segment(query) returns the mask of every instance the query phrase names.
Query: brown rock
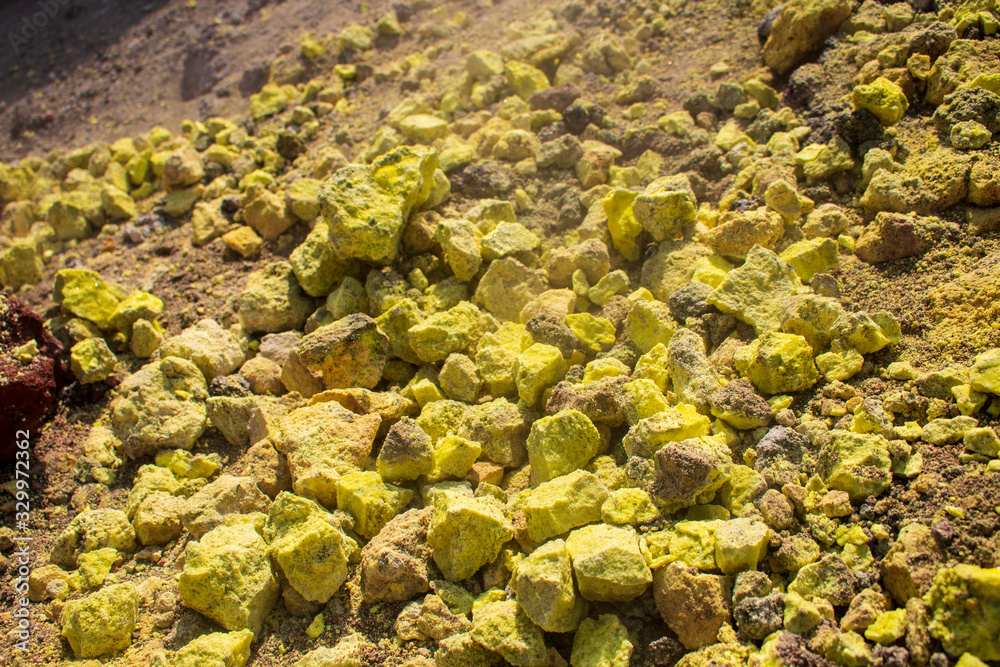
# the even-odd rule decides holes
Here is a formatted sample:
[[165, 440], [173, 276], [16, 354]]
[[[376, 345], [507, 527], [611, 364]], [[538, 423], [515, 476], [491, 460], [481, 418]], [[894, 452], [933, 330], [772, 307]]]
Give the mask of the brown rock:
[[426, 596], [421, 606], [421, 613], [417, 620], [417, 628], [425, 635], [439, 641], [453, 635], [471, 631], [472, 624], [467, 617], [453, 613], [438, 595], [431, 594]]
[[430, 589], [430, 580], [436, 577], [437, 573], [432, 560], [433, 551], [427, 543], [427, 531], [433, 509], [413, 509], [396, 516], [361, 550], [361, 589], [366, 602], [406, 600]]
[[243, 464], [243, 475], [253, 480], [259, 490], [273, 500], [282, 491], [292, 491], [292, 482], [287, 459], [274, 448], [270, 441], [265, 439], [253, 445], [247, 451]]
[[855, 254], [866, 263], [874, 264], [908, 257], [924, 253], [933, 244], [934, 236], [940, 232], [940, 222], [935, 218], [921, 218], [907, 214], [880, 212], [873, 223], [867, 226], [855, 245]]
[[687, 649], [693, 650], [716, 642], [719, 629], [730, 620], [730, 586], [727, 579], [721, 576], [701, 573], [694, 568], [686, 567], [676, 561], [655, 572], [653, 581], [655, 602], [658, 610], [665, 623], [674, 631]]
[[257, 488], [255, 481], [248, 477], [237, 477], [230, 475], [222, 475], [216, 480], [207, 485], [188, 499], [183, 512], [184, 527], [197, 539], [224, 522], [225, 516], [229, 514], [244, 514], [252, 512], [267, 512], [271, 501]]
[[944, 563], [945, 554], [930, 529], [922, 524], [914, 523], [904, 527], [900, 532], [895, 543], [883, 560], [881, 566], [884, 584], [900, 606], [905, 605], [910, 598], [921, 596], [927, 592], [938, 569]]

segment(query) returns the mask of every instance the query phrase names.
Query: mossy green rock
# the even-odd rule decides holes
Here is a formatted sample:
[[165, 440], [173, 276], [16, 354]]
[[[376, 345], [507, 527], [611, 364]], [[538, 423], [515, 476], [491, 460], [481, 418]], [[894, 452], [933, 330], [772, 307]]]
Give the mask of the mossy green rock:
[[131, 458], [151, 454], [162, 448], [190, 450], [207, 426], [206, 400], [209, 394], [203, 375], [193, 363], [176, 357], [167, 357], [158, 361], [148, 364], [122, 382], [118, 390], [118, 398], [111, 404], [111, 425], [116, 436], [123, 444], [123, 451]]
[[524, 512], [526, 523], [526, 534], [530, 540], [539, 543], [583, 525], [600, 521], [602, 507], [608, 497], [608, 490], [594, 473], [578, 470], [537, 486], [519, 500], [519, 508]]
[[576, 667], [628, 667], [633, 650], [633, 645], [629, 639], [628, 631], [617, 616], [613, 614], [601, 614], [597, 620], [589, 618], [583, 620], [574, 637], [571, 656], [571, 666]]
[[905, 95], [899, 85], [883, 77], [878, 77], [872, 83], [855, 87], [851, 97], [854, 108], [867, 110], [877, 117], [882, 124], [888, 126], [896, 124], [902, 117], [909, 106]]
[[960, 564], [954, 567], [940, 570], [935, 577], [932, 586], [924, 598], [931, 612], [930, 632], [933, 637], [941, 641], [948, 654], [955, 657], [967, 652], [984, 661], [1000, 661], [1000, 644], [996, 641], [1000, 633], [1000, 568], [981, 568], [967, 564]]
[[976, 356], [973, 366], [970, 372], [969, 379], [973, 389], [977, 391], [1000, 395], [1000, 348], [995, 348], [986, 351]]
[[832, 430], [825, 437], [825, 441], [820, 450], [817, 468], [828, 487], [848, 492], [853, 502], [861, 501], [870, 496], [877, 496], [887, 488], [891, 482], [891, 460], [889, 453], [888, 441], [881, 435], [872, 433], [863, 434], [840, 430]]
[[65, 269], [56, 273], [52, 299], [66, 310], [77, 316], [92, 322], [102, 329], [109, 329], [112, 325], [112, 317], [125, 295], [105, 282], [97, 272], [80, 269]]
[[535, 343], [526, 349], [518, 356], [514, 366], [514, 378], [518, 394], [522, 401], [529, 406], [536, 405], [546, 389], [554, 385], [562, 379], [567, 369], [567, 364], [558, 348], [540, 343]]
[[780, 315], [784, 300], [798, 289], [801, 284], [794, 268], [771, 251], [755, 245], [748, 253], [745, 265], [728, 272], [716, 289], [707, 297], [707, 303], [755, 327], [758, 334], [779, 329], [781, 324]]
[[512, 583], [519, 605], [533, 622], [547, 632], [570, 632], [576, 629], [587, 612], [587, 603], [577, 592], [574, 585], [571, 561], [564, 541], [556, 539], [546, 543], [534, 551], [518, 565], [516, 575]]
[[200, 636], [194, 639], [177, 651], [173, 658], [172, 667], [244, 667], [250, 655], [250, 646], [255, 634], [249, 630], [245, 629], [240, 631], [225, 633], [212, 633]]
[[268, 546], [249, 521], [238, 521], [228, 525], [224, 524], [208, 532], [197, 542], [189, 542], [186, 548], [186, 560], [178, 581], [178, 590], [183, 604], [205, 615], [229, 631], [248, 629], [257, 634], [276, 600], [281, 589], [272, 574]]
[[370, 540], [395, 516], [408, 504], [413, 495], [412, 491], [384, 483], [378, 472], [357, 472], [345, 475], [337, 481], [337, 502], [338, 508], [350, 514], [355, 519], [355, 531], [364, 538]]
[[444, 361], [450, 354], [464, 350], [470, 344], [472, 332], [480, 322], [482, 314], [476, 306], [466, 300], [446, 311], [435, 314], [410, 328], [406, 336], [410, 347], [421, 361], [428, 363]]
[[402, 231], [412, 211], [429, 198], [434, 182], [433, 177], [438, 161], [436, 152], [427, 148], [403, 146], [381, 156], [371, 165], [350, 165], [340, 170], [321, 187], [319, 198], [324, 217], [329, 225], [329, 240], [336, 254], [345, 258], [356, 258], [372, 264], [385, 265], [392, 263], [397, 257]]
[[66, 638], [77, 658], [99, 658], [127, 648], [132, 644], [132, 636], [138, 612], [138, 597], [133, 583], [124, 583], [107, 587], [84, 598], [67, 602], [61, 616], [62, 636]]
[[484, 604], [474, 608], [472, 637], [474, 641], [489, 650], [499, 654], [511, 664], [517, 667], [541, 667], [545, 662], [547, 655], [543, 632], [529, 617], [515, 600], [507, 600]]
[[581, 595], [588, 600], [607, 602], [626, 602], [641, 595], [652, 581], [652, 574], [640, 550], [637, 535], [631, 527], [616, 527], [600, 524], [576, 529], [569, 536], [566, 542]]
[[444, 492], [435, 495], [433, 514], [428, 532], [428, 543], [433, 549], [433, 559], [447, 580], [457, 582], [469, 578], [482, 567], [497, 558], [501, 548], [513, 535], [513, 528], [500, 503], [492, 497], [471, 498], [454, 492]]
[[767, 332], [751, 343], [736, 350], [734, 360], [737, 369], [745, 377], [751, 381], [758, 390], [766, 394], [780, 394], [801, 391], [814, 385], [819, 379], [819, 373], [813, 360], [812, 348], [804, 337], [793, 334]]
[[82, 384], [90, 384], [104, 380], [113, 374], [117, 358], [102, 338], [88, 338], [77, 343], [70, 349], [71, 365], [73, 373]]
[[584, 467], [597, 453], [601, 439], [599, 432], [587, 416], [576, 410], [569, 409], [540, 419], [534, 422], [527, 440], [528, 459], [531, 465], [531, 481], [535, 486]]
[[632, 208], [635, 219], [649, 232], [656, 241], [662, 241], [673, 237], [682, 232], [685, 226], [695, 221], [697, 209], [697, 200], [687, 176], [682, 174], [657, 178], [640, 194], [633, 201]]
[[271, 555], [293, 588], [307, 600], [324, 604], [337, 592], [348, 577], [348, 562], [359, 549], [357, 543], [335, 526], [336, 520], [313, 501], [282, 491], [271, 505], [264, 533], [270, 543]]

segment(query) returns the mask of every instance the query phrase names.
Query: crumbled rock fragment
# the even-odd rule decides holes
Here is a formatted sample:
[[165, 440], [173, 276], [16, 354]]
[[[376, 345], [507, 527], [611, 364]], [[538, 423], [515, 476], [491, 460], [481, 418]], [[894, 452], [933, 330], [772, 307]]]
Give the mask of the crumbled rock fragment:
[[995, 640], [1000, 628], [1000, 613], [998, 605], [1000, 598], [1000, 575], [996, 568], [986, 569], [967, 564], [960, 564], [951, 568], [941, 569], [935, 577], [932, 585], [924, 599], [931, 611], [930, 632], [934, 638], [940, 640], [949, 655], [954, 656], [970, 653], [985, 661], [1000, 660], [1000, 647]]
[[274, 262], [251, 274], [247, 280], [246, 287], [236, 300], [241, 323], [248, 334], [261, 333], [272, 333], [293, 330], [301, 330], [313, 308], [312, 301], [302, 290], [289, 263], [285, 262]]
[[745, 264], [727, 273], [714, 292], [708, 297], [707, 302], [755, 327], [758, 334], [779, 329], [781, 308], [784, 298], [794, 293], [800, 282], [793, 267], [780, 259], [772, 251], [756, 246], [749, 250]]
[[417, 479], [420, 475], [429, 473], [433, 468], [433, 449], [431, 439], [420, 427], [416, 421], [408, 417], [404, 417], [391, 427], [381, 447], [376, 462], [378, 473], [383, 479], [389, 482]]
[[354, 387], [372, 389], [379, 381], [389, 353], [389, 339], [378, 327], [375, 320], [362, 313], [356, 313], [319, 328], [301, 339], [283, 368], [283, 380], [286, 367], [291, 374], [290, 362], [293, 366], [300, 365], [327, 389]]
[[583, 467], [596, 455], [601, 439], [599, 433], [590, 420], [582, 413], [576, 410], [566, 410], [533, 422], [527, 441], [528, 460], [531, 465], [531, 477], [533, 486], [549, 481], [555, 478]]
[[630, 663], [633, 647], [626, 628], [615, 614], [603, 614], [596, 620], [588, 618], [583, 620], [574, 637], [571, 658], [571, 664], [577, 667], [627, 667]]
[[893, 545], [881, 563], [882, 576], [886, 587], [898, 604], [905, 605], [909, 599], [926, 594], [939, 568], [944, 562], [946, 555], [930, 528], [918, 523], [911, 523], [902, 529]]
[[755, 387], [766, 394], [780, 394], [801, 391], [814, 385], [819, 379], [819, 373], [813, 360], [812, 349], [805, 338], [797, 335], [778, 332], [767, 332], [748, 345], [740, 348], [734, 354], [734, 361], [737, 369], [752, 382]]
[[547, 656], [542, 629], [534, 624], [515, 600], [491, 602], [481, 605], [474, 609], [472, 637], [476, 643], [489, 650], [499, 654], [512, 664], [524, 667], [542, 667]]
[[378, 414], [357, 415], [334, 402], [323, 402], [293, 410], [279, 420], [279, 433], [274, 442], [276, 449], [287, 457], [294, 490], [299, 495], [315, 499], [326, 507], [336, 506], [336, 481], [343, 475], [360, 469], [369, 455], [382, 419]]
[[78, 380], [83, 384], [90, 384], [104, 380], [113, 374], [117, 362], [117, 358], [102, 338], [87, 338], [75, 344], [70, 351], [71, 369]]
[[599, 521], [602, 508], [608, 497], [608, 490], [595, 474], [582, 470], [578, 470], [539, 485], [529, 492], [517, 502], [516, 506], [524, 512], [527, 537], [534, 542], [541, 543], [555, 536], [563, 534], [574, 528]]
[[176, 357], [188, 360], [195, 364], [208, 382], [220, 376], [229, 375], [238, 369], [244, 360], [244, 353], [239, 343], [233, 335], [212, 319], [203, 319], [176, 336], [166, 339], [160, 347], [161, 357]]
[[337, 482], [337, 508], [350, 514], [355, 520], [354, 530], [365, 539], [371, 539], [409, 502], [413, 495], [412, 491], [384, 483], [377, 472], [352, 472], [341, 477]]
[[347, 562], [355, 560], [358, 550], [356, 542], [344, 533], [336, 520], [313, 501], [282, 491], [270, 506], [264, 533], [270, 544], [270, 553], [289, 583], [305, 600], [325, 604], [340, 588], [348, 576]]
[[173, 657], [173, 666], [178, 667], [244, 667], [250, 656], [250, 648], [254, 635], [250, 630], [244, 629], [239, 631], [226, 633], [211, 633], [197, 637], [178, 650]]

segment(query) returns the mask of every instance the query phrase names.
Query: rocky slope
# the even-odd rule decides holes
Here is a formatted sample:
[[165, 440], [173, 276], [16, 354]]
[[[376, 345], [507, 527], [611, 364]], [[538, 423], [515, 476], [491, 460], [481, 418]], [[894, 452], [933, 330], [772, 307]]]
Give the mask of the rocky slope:
[[[30, 482], [14, 475], [2, 488], [13, 497], [0, 541], [8, 585], [0, 627], [18, 639], [20, 598], [31, 599], [30, 655], [10, 643], [0, 653], [18, 662], [186, 665], [846, 665], [977, 665], [1000, 661], [1000, 539], [1000, 325], [997, 320], [1000, 132], [1000, 17], [994, 3], [795, 1], [784, 3], [487, 3], [437, 6], [416, 0], [329, 33], [310, 32], [276, 58], [242, 115], [205, 118], [0, 166], [0, 281], [5, 287], [0, 348], [0, 389], [10, 407], [4, 454], [30, 462]], [[17, 538], [34, 537], [31, 573], [18, 571]]]

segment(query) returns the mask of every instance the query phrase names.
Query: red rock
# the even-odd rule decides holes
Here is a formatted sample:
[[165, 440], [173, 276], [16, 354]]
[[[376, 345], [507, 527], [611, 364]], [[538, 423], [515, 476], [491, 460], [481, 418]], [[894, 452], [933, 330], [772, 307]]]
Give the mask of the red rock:
[[[18, 431], [28, 431], [30, 440], [34, 441], [45, 414], [63, 383], [63, 367], [59, 356], [63, 346], [44, 329], [41, 318], [20, 301], [0, 296], [0, 406], [4, 406], [0, 413], [0, 462], [13, 459], [22, 435]], [[13, 350], [33, 339], [38, 347], [38, 355], [27, 364], [12, 356]]]

